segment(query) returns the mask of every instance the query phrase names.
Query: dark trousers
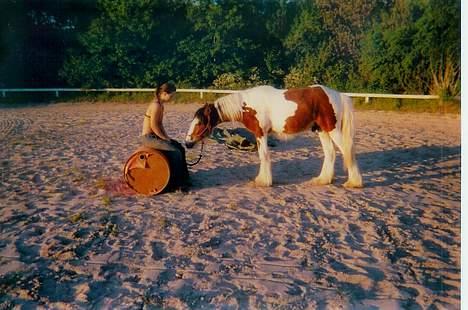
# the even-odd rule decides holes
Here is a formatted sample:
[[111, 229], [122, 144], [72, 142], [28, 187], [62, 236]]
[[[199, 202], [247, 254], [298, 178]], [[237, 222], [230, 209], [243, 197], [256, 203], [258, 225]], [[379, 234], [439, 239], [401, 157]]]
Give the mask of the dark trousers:
[[171, 169], [174, 169], [174, 174], [171, 178], [171, 182], [175, 186], [179, 183], [183, 184], [189, 182], [189, 175], [187, 166], [186, 159], [185, 149], [182, 144], [173, 139], [169, 141], [164, 140], [159, 138], [153, 134], [148, 134], [141, 136], [141, 141], [144, 146], [150, 147], [158, 150], [163, 151], [168, 158], [170, 163]]

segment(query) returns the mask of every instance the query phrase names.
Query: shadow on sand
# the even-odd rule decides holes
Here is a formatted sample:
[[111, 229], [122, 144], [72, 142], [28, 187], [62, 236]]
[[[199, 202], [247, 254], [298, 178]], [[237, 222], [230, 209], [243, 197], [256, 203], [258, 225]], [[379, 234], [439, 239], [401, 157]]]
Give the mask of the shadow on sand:
[[[432, 179], [438, 179], [459, 174], [461, 170], [460, 160], [461, 156], [461, 147], [431, 146], [422, 146], [413, 148], [401, 148], [357, 154], [357, 159], [363, 176], [365, 187], [387, 186], [401, 183], [411, 184], [421, 180]], [[259, 163], [235, 167], [218, 167], [214, 169], [205, 171], [198, 171], [192, 174], [192, 182], [195, 188], [207, 188], [222, 185], [233, 185], [253, 181], [259, 168]], [[296, 159], [273, 161], [272, 169], [274, 184], [278, 184], [278, 175], [281, 175], [281, 184], [299, 184], [309, 180], [314, 176], [319, 174], [323, 159], [323, 158]], [[335, 173], [340, 182], [346, 178], [346, 174], [343, 168], [341, 157], [338, 153], [335, 165]], [[217, 176], [225, 176], [220, 180]], [[438, 164], [446, 163], [442, 166]]]

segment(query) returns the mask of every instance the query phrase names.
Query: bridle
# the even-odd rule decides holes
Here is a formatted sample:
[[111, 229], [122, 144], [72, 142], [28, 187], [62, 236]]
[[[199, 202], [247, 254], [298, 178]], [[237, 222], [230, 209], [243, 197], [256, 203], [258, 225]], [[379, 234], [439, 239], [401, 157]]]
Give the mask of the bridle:
[[202, 143], [199, 156], [197, 160], [195, 162], [191, 163], [187, 163], [188, 166], [193, 166], [199, 163], [202, 157], [203, 153], [204, 144], [204, 140], [203, 136], [208, 129], [210, 133], [211, 132], [213, 125], [212, 127], [210, 115], [208, 113], [207, 118], [207, 123], [204, 130], [203, 130], [199, 136], [203, 137], [202, 138], [201, 140]]
[[[198, 158], [195, 162], [191, 163], [188, 163], [187, 161], [187, 166], [191, 167], [194, 166], [199, 163], [201, 159], [203, 154], [204, 144], [204, 138], [202, 138], [201, 145], [200, 153]], [[206, 126], [205, 128], [200, 135], [200, 136], [204, 137], [203, 136], [207, 130], [208, 130], [210, 126]]]

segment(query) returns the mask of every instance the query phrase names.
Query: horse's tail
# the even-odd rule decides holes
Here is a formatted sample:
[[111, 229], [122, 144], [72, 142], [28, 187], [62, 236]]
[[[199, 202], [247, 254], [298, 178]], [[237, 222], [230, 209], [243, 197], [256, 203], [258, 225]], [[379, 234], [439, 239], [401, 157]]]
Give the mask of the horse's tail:
[[355, 160], [354, 139], [355, 128], [354, 127], [354, 122], [353, 105], [352, 100], [348, 95], [341, 94], [341, 99], [343, 110], [342, 120], [341, 125], [341, 129], [343, 137], [343, 155], [344, 163], [345, 167], [349, 169], [353, 164]]

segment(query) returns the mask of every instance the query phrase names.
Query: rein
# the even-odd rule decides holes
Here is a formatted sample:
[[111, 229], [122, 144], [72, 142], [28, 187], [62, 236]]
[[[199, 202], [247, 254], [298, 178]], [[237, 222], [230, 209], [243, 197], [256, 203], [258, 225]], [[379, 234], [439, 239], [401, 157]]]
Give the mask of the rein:
[[[203, 153], [204, 144], [204, 140], [203, 137], [201, 142], [202, 142], [199, 156], [197, 160], [195, 162], [191, 163], [187, 163], [187, 166], [191, 167], [194, 166], [199, 163], [202, 157]], [[200, 136], [204, 137], [203, 136], [208, 129], [211, 133], [211, 126], [207, 125], [200, 135]], [[210, 123], [210, 119], [208, 116], [208, 124]]]
[[[202, 142], [200, 152], [198, 159], [194, 162], [192, 163], [187, 163], [187, 166], [191, 167], [199, 163], [202, 157], [204, 145], [204, 139], [202, 139], [201, 144]], [[203, 136], [203, 134], [204, 134], [207, 129], [208, 131], [208, 126], [206, 127], [205, 128], [200, 135]]]
[[187, 166], [191, 167], [194, 166], [199, 163], [202, 157], [202, 154], [204, 145], [204, 141], [202, 141], [200, 152], [198, 159], [194, 162], [192, 163], [188, 163], [187, 161]]

